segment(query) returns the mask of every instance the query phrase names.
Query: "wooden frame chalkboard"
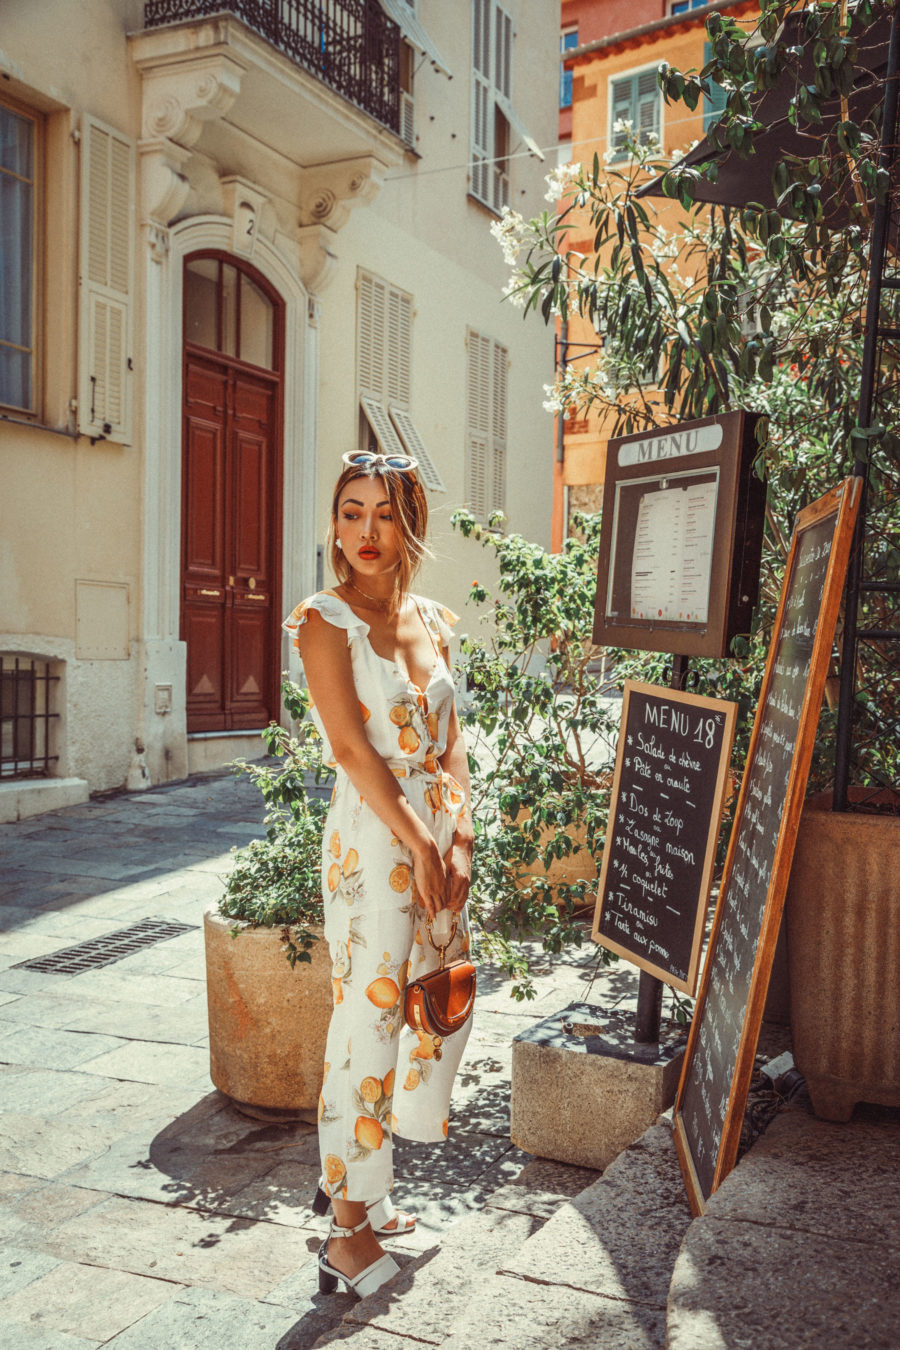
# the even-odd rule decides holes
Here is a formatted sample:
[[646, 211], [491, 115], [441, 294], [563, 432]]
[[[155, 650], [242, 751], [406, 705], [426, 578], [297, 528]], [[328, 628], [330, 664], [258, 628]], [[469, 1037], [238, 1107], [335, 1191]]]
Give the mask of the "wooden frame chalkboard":
[[593, 939], [684, 992], [694, 995], [737, 710], [734, 703], [626, 680], [609, 817], [592, 935]]
[[702, 1214], [708, 1199], [734, 1165], [810, 764], [859, 500], [859, 479], [848, 479], [798, 515], [788, 558], [702, 979], [674, 1110], [676, 1145], [692, 1210]]

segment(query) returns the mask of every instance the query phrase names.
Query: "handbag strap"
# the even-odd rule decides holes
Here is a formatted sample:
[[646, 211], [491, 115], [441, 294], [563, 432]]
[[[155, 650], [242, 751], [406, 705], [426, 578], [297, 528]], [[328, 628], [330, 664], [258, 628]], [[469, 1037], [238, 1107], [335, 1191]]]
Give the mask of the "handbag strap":
[[452, 943], [456, 935], [458, 927], [458, 916], [454, 914], [452, 921], [450, 934], [446, 942], [442, 946], [435, 942], [432, 932], [433, 920], [430, 916], [426, 917], [425, 923], [426, 933], [433, 949], [439, 953], [440, 962], [439, 969], [444, 970], [446, 952]]

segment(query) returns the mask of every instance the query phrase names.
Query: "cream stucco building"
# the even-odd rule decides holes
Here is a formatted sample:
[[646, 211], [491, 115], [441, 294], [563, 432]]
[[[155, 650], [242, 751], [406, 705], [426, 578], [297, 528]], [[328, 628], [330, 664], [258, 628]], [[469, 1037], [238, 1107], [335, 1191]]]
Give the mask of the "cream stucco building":
[[546, 167], [533, 152], [556, 143], [559, 7], [530, 0], [79, 0], [3, 0], [0, 39], [0, 664], [2, 672], [1, 820], [123, 785], [157, 784], [258, 749], [254, 733], [279, 711], [278, 674], [292, 659], [278, 627], [283, 612], [322, 582], [321, 550], [340, 453], [363, 443], [410, 449], [424, 464], [434, 522], [434, 553], [420, 585], [459, 611], [485, 557], [450, 529], [450, 512], [465, 502], [481, 515], [500, 505], [516, 531], [549, 542], [553, 423], [541, 409], [542, 385], [552, 380], [552, 337], [500, 300], [506, 269], [488, 226], [504, 201], [530, 216], [542, 208]]

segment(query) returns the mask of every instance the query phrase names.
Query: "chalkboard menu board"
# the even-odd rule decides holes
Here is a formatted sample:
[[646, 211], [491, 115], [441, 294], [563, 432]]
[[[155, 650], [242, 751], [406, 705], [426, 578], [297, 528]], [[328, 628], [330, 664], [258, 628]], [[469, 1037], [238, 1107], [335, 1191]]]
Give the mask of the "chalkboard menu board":
[[593, 939], [685, 992], [695, 992], [704, 920], [712, 876], [737, 705], [642, 683], [626, 681], [609, 820], [600, 878]]
[[787, 564], [702, 980], [675, 1106], [676, 1142], [692, 1208], [698, 1214], [734, 1163], [816, 731], [858, 502], [858, 480], [850, 479], [799, 514]]

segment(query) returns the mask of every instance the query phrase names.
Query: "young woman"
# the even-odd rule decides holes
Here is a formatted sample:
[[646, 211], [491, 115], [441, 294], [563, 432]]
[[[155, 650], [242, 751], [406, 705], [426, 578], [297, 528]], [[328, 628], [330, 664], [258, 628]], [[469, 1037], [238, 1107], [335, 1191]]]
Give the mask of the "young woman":
[[320, 1290], [331, 1293], [340, 1279], [362, 1297], [392, 1277], [398, 1268], [377, 1239], [411, 1230], [416, 1219], [392, 1208], [392, 1136], [429, 1142], [447, 1137], [450, 1090], [470, 1025], [439, 1044], [406, 1028], [402, 1014], [405, 982], [438, 966], [437, 944], [447, 943], [447, 961], [468, 949], [467, 901], [473, 840], [467, 759], [454, 701], [447, 647], [456, 615], [408, 590], [426, 548], [427, 502], [412, 459], [363, 452], [347, 454], [333, 495], [329, 553], [339, 584], [302, 602], [286, 620], [302, 659], [326, 761], [336, 768], [336, 784], [324, 831], [322, 872], [326, 935], [333, 961], [334, 1009], [329, 1029], [319, 1124], [322, 1178], [316, 1209], [323, 1213], [330, 1196], [335, 1221], [319, 1253]]

